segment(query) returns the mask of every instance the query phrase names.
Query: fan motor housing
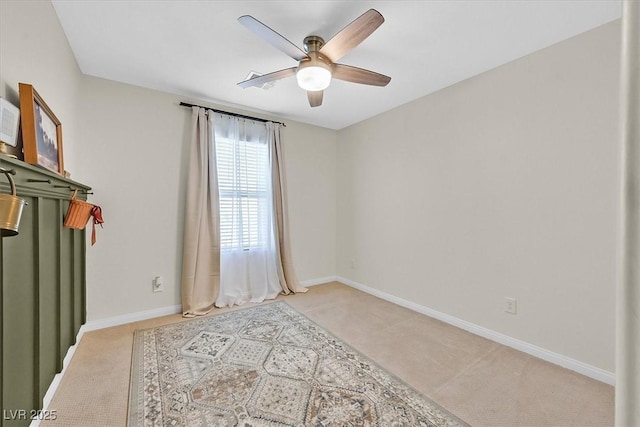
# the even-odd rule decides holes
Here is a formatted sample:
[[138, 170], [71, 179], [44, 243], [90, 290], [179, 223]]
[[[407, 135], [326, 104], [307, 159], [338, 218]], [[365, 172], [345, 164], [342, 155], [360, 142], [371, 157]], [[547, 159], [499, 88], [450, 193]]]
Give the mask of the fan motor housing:
[[313, 35], [309, 35], [303, 40], [303, 44], [304, 48], [307, 53], [316, 52], [320, 50], [325, 43], [324, 39], [321, 37]]
[[308, 67], [318, 67], [326, 69], [330, 72], [333, 72], [332, 62], [325, 56], [318, 52], [324, 44], [324, 40], [320, 37], [311, 35], [304, 38], [304, 46], [309, 58], [305, 58], [300, 61], [299, 60], [298, 71]]

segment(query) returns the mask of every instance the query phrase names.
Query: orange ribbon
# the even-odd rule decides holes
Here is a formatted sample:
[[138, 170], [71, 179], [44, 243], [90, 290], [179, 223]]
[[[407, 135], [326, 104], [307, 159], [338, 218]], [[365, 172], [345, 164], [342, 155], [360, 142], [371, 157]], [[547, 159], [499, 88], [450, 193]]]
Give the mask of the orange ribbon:
[[102, 227], [103, 222], [104, 224], [104, 220], [102, 215], [102, 211], [100, 206], [94, 205], [94, 206], [91, 211], [91, 215], [93, 218], [91, 241], [92, 247], [96, 242], [96, 227], [95, 229], [96, 224], [98, 224]]

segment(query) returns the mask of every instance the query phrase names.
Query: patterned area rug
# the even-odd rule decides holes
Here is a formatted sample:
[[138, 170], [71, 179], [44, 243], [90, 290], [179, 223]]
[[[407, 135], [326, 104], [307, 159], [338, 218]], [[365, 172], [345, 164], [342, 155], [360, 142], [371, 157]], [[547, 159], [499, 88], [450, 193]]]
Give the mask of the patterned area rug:
[[207, 317], [135, 332], [129, 411], [129, 426], [241, 426], [245, 427], [306, 426], [322, 427], [327, 426], [466, 426], [465, 423], [390, 374], [283, 302], [276, 302]]

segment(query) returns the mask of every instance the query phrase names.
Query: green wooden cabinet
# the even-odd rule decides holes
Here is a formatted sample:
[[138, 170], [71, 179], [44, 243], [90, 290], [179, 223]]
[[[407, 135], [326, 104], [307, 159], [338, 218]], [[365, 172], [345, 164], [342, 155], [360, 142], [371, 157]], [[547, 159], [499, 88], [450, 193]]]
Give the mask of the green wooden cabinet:
[[[73, 188], [78, 190], [77, 198], [84, 200], [90, 188], [36, 166], [0, 155], [0, 167], [17, 171], [13, 176], [19, 196], [25, 199], [28, 205], [24, 207], [18, 236], [0, 238], [0, 346], [0, 399], [2, 407], [0, 426], [29, 426], [33, 412], [41, 408], [43, 398], [55, 375], [62, 370], [63, 359], [69, 347], [73, 345], [80, 327], [86, 321], [85, 302], [85, 230], [74, 230], [62, 226]], [[10, 193], [8, 180], [0, 173], [0, 192]]]

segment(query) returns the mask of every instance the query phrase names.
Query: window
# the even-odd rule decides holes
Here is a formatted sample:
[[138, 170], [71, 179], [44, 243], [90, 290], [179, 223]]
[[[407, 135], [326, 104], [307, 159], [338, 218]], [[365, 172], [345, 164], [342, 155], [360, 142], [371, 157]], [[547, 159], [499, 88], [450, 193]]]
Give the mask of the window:
[[235, 140], [216, 136], [216, 147], [220, 208], [220, 242], [222, 250], [247, 250], [263, 248], [270, 242], [271, 216], [269, 158], [268, 145], [264, 142]]

